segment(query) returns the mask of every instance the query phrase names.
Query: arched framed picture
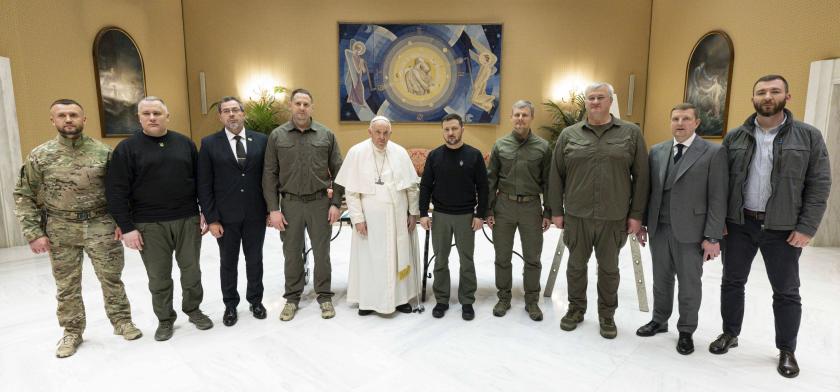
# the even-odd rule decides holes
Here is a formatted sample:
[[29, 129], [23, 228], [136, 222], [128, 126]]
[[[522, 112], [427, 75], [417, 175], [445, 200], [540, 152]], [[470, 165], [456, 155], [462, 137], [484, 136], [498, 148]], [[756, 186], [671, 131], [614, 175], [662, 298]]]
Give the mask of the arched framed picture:
[[101, 29], [95, 39], [93, 47], [94, 68], [95, 72], [102, 134], [103, 137], [117, 137], [131, 135], [141, 129], [136, 112], [136, 105], [146, 94], [144, 65], [140, 52], [135, 42], [128, 33], [118, 27], [111, 26]]
[[734, 52], [732, 42], [726, 33], [722, 31], [713, 31], [706, 34], [697, 42], [692, 51], [687, 64], [684, 101], [694, 104], [697, 108], [701, 123], [697, 130], [697, 134], [705, 138], [722, 138], [726, 132]]

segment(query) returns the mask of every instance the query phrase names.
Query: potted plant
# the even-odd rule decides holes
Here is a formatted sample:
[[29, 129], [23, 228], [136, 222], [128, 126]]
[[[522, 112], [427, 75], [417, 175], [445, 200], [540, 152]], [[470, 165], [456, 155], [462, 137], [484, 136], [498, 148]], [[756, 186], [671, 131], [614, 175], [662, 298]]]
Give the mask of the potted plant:
[[551, 136], [549, 140], [551, 151], [553, 151], [558, 137], [563, 129], [576, 123], [582, 121], [585, 116], [586, 112], [584, 103], [585, 99], [584, 95], [575, 91], [571, 91], [569, 97], [556, 102], [549, 100], [543, 104], [552, 116], [552, 124], [540, 127], [542, 130], [550, 132]]
[[[270, 134], [273, 129], [289, 120], [290, 111], [285, 103], [285, 95], [288, 91], [286, 87], [276, 86], [271, 90], [267, 89], [259, 89], [257, 98], [244, 102], [245, 115], [245, 128], [266, 134]], [[210, 108], [211, 110], [221, 103], [217, 101], [212, 104]]]

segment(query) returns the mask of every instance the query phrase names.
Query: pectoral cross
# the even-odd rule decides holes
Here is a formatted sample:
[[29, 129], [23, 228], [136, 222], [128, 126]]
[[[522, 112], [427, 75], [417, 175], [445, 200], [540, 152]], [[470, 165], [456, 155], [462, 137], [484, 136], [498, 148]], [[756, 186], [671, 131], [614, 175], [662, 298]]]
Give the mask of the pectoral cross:
[[381, 179], [381, 177], [379, 178], [375, 181], [375, 184], [380, 185], [384, 185], [384, 183]]

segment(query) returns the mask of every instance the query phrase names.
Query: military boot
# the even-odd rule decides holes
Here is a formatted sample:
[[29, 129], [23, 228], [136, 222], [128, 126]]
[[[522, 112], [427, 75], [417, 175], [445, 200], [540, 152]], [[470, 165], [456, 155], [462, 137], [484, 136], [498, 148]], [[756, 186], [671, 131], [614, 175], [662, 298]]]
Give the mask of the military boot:
[[584, 320], [584, 312], [574, 309], [569, 309], [566, 314], [562, 317], [560, 325], [561, 329], [565, 331], [571, 331], [576, 329], [577, 325]]
[[281, 311], [280, 318], [281, 321], [289, 321], [293, 319], [298, 308], [297, 304], [293, 303], [289, 303], [287, 302], [284, 306], [283, 310]]
[[497, 317], [503, 317], [510, 308], [511, 307], [510, 300], [508, 300], [500, 299], [494, 307], [493, 310], [493, 315]]
[[195, 325], [197, 329], [201, 330], [205, 330], [209, 329], [213, 327], [213, 322], [202, 311], [197, 309], [198, 310], [193, 311], [188, 314], [189, 321]]
[[617, 328], [614, 321], [613, 317], [599, 317], [600, 329], [600, 335], [607, 339], [614, 339], [617, 335]]
[[168, 340], [172, 337], [174, 332], [173, 329], [173, 321], [161, 321], [155, 333], [154, 338], [157, 341], [164, 341]]
[[321, 313], [321, 317], [324, 319], [330, 319], [334, 317], [335, 317], [336, 313], [333, 305], [331, 301], [327, 301], [320, 304]]
[[127, 321], [117, 325], [114, 329], [114, 334], [123, 336], [127, 340], [134, 340], [142, 337], [142, 333], [131, 321]]
[[526, 304], [525, 309], [529, 315], [530, 318], [534, 321], [541, 321], [543, 318], [543, 314], [540, 308], [539, 308], [538, 304], [534, 303], [528, 303], [530, 304]]
[[66, 332], [62, 338], [58, 343], [56, 354], [57, 358], [63, 358], [71, 356], [77, 351], [77, 347], [81, 344], [83, 340], [80, 334]]

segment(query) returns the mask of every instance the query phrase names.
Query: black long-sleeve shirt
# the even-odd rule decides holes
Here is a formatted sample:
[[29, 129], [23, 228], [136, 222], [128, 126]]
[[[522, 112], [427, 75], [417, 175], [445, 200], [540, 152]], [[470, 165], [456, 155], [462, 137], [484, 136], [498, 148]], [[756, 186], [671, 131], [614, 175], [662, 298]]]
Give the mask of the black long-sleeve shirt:
[[488, 196], [488, 183], [486, 166], [481, 152], [473, 147], [465, 144], [455, 150], [443, 145], [431, 151], [427, 158], [420, 186], [420, 213], [422, 217], [428, 216], [429, 203], [431, 199], [437, 212], [456, 215], [472, 213], [475, 217], [482, 218], [486, 216]]
[[173, 220], [198, 215], [198, 207], [196, 194], [197, 147], [188, 137], [170, 130], [164, 136], [155, 137], [139, 132], [120, 142], [115, 149], [107, 170], [106, 185], [106, 195], [108, 210], [122, 231], [126, 233], [135, 230], [134, 223], [143, 223]]

